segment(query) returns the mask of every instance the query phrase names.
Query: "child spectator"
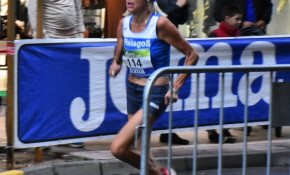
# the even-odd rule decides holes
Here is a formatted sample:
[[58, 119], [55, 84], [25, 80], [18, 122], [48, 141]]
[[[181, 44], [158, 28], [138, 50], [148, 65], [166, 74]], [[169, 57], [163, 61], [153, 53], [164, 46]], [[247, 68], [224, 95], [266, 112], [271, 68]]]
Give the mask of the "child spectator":
[[239, 28], [242, 22], [242, 13], [238, 6], [231, 5], [230, 6], [226, 6], [222, 11], [223, 19], [224, 19], [219, 26], [219, 28], [213, 31], [209, 34], [209, 37], [232, 37], [241, 36]]
[[[219, 28], [213, 31], [209, 34], [209, 37], [234, 37], [241, 36], [239, 28], [242, 22], [242, 11], [236, 6], [230, 5], [225, 7], [224, 7], [222, 11], [223, 20], [219, 26]], [[223, 142], [226, 143], [235, 143], [237, 139], [236, 137], [232, 135], [229, 131], [229, 129], [223, 129]], [[207, 130], [208, 132], [208, 137], [210, 142], [213, 143], [218, 143], [219, 139], [219, 135], [216, 130]]]
[[272, 9], [273, 5], [272, 0], [215, 0], [213, 16], [218, 22], [222, 22], [223, 18], [221, 11], [223, 8], [229, 5], [235, 5], [241, 8], [242, 14], [243, 14], [241, 28], [244, 28], [252, 26], [258, 27], [264, 31], [264, 35], [266, 32], [266, 27], [269, 22], [270, 22], [272, 13]]

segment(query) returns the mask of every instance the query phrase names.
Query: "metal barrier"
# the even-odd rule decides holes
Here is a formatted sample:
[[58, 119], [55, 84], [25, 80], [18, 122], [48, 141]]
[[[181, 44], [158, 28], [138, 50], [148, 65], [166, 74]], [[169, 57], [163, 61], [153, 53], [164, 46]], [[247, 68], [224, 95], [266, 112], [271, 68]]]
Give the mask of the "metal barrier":
[[[148, 129], [149, 119], [149, 102], [151, 95], [151, 91], [152, 87], [159, 76], [163, 74], [170, 74], [171, 80], [169, 86], [171, 90], [171, 96], [172, 97], [173, 92], [172, 93], [173, 81], [173, 74], [184, 73], [196, 73], [196, 95], [194, 133], [193, 167], [192, 174], [196, 174], [197, 170], [197, 162], [198, 134], [199, 102], [199, 79], [200, 73], [221, 73], [221, 91], [220, 118], [219, 123], [220, 121], [219, 129], [222, 130], [224, 121], [224, 81], [225, 83], [224, 74], [227, 72], [246, 72], [245, 86], [246, 92], [245, 97], [244, 130], [243, 151], [242, 174], [246, 175], [247, 161], [247, 138], [248, 116], [248, 105], [249, 73], [252, 72], [270, 72], [270, 82], [269, 86], [270, 90], [269, 94], [271, 99], [273, 77], [273, 72], [278, 71], [290, 71], [290, 64], [285, 64], [281, 65], [262, 65], [240, 66], [204, 66], [200, 67], [196, 66], [184, 66], [166, 67], [158, 70], [153, 73], [149, 78], [145, 87], [144, 92], [143, 101], [144, 103], [143, 124], [137, 128], [142, 128], [142, 148], [141, 152], [140, 173], [142, 175], [148, 175], [148, 163], [150, 139], [151, 132], [149, 127]], [[218, 170], [217, 174], [220, 175], [222, 174], [223, 150], [222, 152], [223, 145], [222, 141], [223, 135], [222, 131], [219, 136], [218, 163]], [[266, 171], [267, 175], [270, 175], [271, 161], [271, 144], [272, 140], [271, 133], [271, 129], [268, 129], [268, 139], [267, 162], [267, 169]], [[171, 134], [169, 134], [168, 153], [168, 160], [167, 167], [170, 168], [171, 166], [171, 149], [172, 143], [171, 138]], [[172, 98], [169, 105], [169, 133], [171, 133], [172, 127], [172, 120], [173, 116], [172, 111]], [[269, 107], [269, 113], [268, 128], [271, 128], [272, 118], [272, 106], [270, 102]]]

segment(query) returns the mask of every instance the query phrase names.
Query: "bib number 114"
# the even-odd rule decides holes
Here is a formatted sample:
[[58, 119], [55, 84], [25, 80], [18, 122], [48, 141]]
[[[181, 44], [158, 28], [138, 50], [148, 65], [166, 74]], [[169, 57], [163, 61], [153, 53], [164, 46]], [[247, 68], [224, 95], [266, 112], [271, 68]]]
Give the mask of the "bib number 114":
[[142, 67], [142, 63], [140, 59], [132, 59], [128, 58], [127, 61], [128, 66], [131, 67]]

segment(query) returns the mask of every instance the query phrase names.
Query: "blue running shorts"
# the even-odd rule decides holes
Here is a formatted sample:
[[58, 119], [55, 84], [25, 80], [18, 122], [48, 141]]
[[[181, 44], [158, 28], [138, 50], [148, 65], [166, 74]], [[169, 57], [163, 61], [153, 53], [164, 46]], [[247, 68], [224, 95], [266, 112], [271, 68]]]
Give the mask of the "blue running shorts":
[[[169, 85], [164, 85], [160, 86], [153, 86], [151, 93], [150, 108], [150, 114], [158, 118], [163, 114], [166, 109], [167, 105], [163, 104], [165, 103], [165, 96], [169, 88]], [[144, 86], [142, 86], [128, 82], [127, 87], [127, 111], [128, 115], [132, 115], [136, 113], [140, 108], [143, 108], [143, 96]]]

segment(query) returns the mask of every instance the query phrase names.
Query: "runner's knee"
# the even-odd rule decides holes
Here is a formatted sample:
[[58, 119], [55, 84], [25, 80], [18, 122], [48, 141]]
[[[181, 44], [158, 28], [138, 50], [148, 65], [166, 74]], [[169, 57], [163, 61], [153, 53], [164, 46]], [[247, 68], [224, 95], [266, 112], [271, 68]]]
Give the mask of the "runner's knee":
[[125, 149], [119, 144], [113, 141], [112, 145], [111, 143], [111, 149], [110, 147], [112, 155], [119, 159], [122, 159], [123, 156], [125, 156], [126, 150], [127, 149]]

